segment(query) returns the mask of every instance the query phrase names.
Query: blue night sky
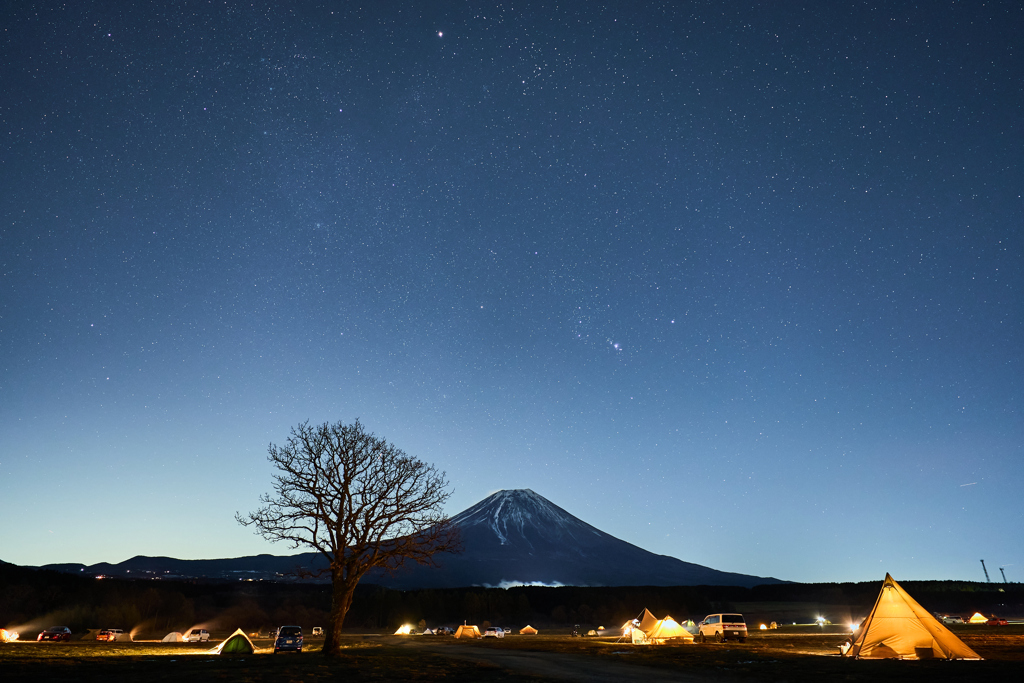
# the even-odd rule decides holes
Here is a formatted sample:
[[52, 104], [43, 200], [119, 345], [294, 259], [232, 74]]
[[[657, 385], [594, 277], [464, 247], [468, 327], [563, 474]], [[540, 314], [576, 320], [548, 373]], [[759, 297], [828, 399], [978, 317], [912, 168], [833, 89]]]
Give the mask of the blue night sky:
[[138, 554], [201, 558], [290, 551], [264, 542], [232, 519], [271, 488], [267, 444], [283, 442], [296, 423], [353, 420], [449, 473], [452, 515], [499, 489], [530, 488], [598, 528], [649, 550], [720, 569], [801, 581], [983, 579], [978, 559], [1024, 581], [1024, 405], [1024, 114], [1023, 11], [1019, 3], [728, 2], [687, 3], [369, 3], [6, 3], [0, 23], [0, 411], [0, 559], [20, 564], [119, 561]]

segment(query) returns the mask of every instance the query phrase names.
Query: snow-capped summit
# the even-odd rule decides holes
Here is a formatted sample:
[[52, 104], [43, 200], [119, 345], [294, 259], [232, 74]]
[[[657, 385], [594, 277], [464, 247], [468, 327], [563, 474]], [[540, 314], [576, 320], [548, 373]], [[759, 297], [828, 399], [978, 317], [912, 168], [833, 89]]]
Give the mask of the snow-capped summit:
[[462, 528], [463, 534], [470, 533], [476, 534], [483, 529], [490, 530], [501, 545], [521, 546], [524, 550], [533, 547], [536, 541], [561, 541], [567, 536], [573, 539], [582, 539], [592, 536], [604, 536], [602, 532], [570, 514], [529, 489], [500, 490], [454, 517], [453, 522]]

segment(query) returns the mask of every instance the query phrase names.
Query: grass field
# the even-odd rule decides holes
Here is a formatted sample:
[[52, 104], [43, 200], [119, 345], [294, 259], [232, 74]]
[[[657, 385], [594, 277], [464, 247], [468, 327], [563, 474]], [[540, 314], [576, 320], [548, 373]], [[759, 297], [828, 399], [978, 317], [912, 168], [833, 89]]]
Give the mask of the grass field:
[[209, 653], [216, 643], [207, 644], [74, 641], [67, 643], [16, 642], [0, 645], [0, 678], [4, 681], [131, 681], [192, 683], [196, 681], [402, 681], [622, 681], [849, 681], [871, 683], [890, 681], [1016, 680], [1024, 669], [1024, 626], [967, 627], [956, 632], [986, 660], [980, 662], [910, 661], [854, 661], [835, 656], [846, 635], [789, 632], [753, 633], [745, 643], [636, 647], [609, 639], [571, 638], [562, 635], [514, 636], [501, 640], [467, 641], [441, 637], [346, 636], [344, 658], [330, 662], [318, 654], [319, 640], [308, 644], [307, 653], [272, 655], [270, 640], [256, 640], [257, 654], [242, 656], [220, 656]]

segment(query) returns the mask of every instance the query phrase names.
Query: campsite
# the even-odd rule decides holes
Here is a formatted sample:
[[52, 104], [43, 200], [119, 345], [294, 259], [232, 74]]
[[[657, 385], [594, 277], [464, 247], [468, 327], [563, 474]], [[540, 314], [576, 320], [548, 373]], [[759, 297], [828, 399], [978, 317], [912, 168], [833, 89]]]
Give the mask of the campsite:
[[[0, 564], [0, 626], [21, 632], [21, 640], [0, 644], [0, 667], [6, 680], [136, 680], [313, 681], [355, 677], [368, 681], [444, 680], [477, 681], [765, 680], [812, 681], [835, 678], [849, 681], [1010, 679], [1024, 663], [1024, 585], [881, 580], [852, 584], [782, 584], [750, 588], [722, 586], [530, 587], [395, 591], [367, 585], [360, 590], [341, 639], [346, 656], [332, 662], [319, 655], [323, 636], [313, 636], [313, 626], [323, 626], [328, 595], [323, 586], [251, 582], [198, 582], [102, 580]], [[696, 642], [692, 637], [693, 623], [722, 610], [744, 614], [749, 631], [744, 641]], [[287, 623], [301, 624], [307, 637], [302, 654], [274, 654], [270, 630]], [[1010, 626], [951, 622], [941, 625], [932, 612], [968, 618], [975, 613], [1012, 617]], [[35, 642], [35, 633], [58, 623], [67, 624], [75, 634], [70, 642]], [[128, 629], [133, 640], [96, 641], [100, 627]], [[161, 642], [194, 629], [209, 631], [207, 642]], [[867, 656], [934, 657], [928, 661], [842, 657], [841, 645]], [[475, 637], [491, 625], [508, 627], [504, 638]], [[864, 641], [853, 640], [851, 624], [864, 622]], [[924, 652], [923, 635], [938, 648]], [[982, 660], [940, 660], [950, 655]], [[643, 634], [625, 631], [627, 624], [639, 627]], [[407, 624], [409, 635], [393, 635]], [[413, 635], [430, 629], [440, 635]]]
[[449, 637], [403, 636], [353, 633], [344, 637], [346, 658], [330, 662], [317, 655], [318, 640], [301, 656], [271, 656], [272, 640], [254, 637], [255, 654], [219, 656], [211, 652], [229, 633], [214, 632], [210, 644], [75, 641], [59, 644], [27, 642], [0, 646], [0, 669], [8, 681], [68, 680], [83, 681], [135, 680], [162, 681], [199, 680], [244, 681], [304, 680], [313, 681], [355, 678], [367, 681], [450, 680], [455, 681], [623, 681], [759, 681], [766, 680], [815, 681], [835, 679], [850, 681], [896, 681], [1011, 680], [1024, 664], [1024, 626], [959, 628], [955, 631], [984, 661], [856, 661], [838, 656], [839, 648], [849, 634], [814, 631], [814, 626], [783, 627], [771, 633], [752, 632], [745, 643], [663, 645], [655, 647], [636, 647], [608, 638], [574, 638], [564, 629], [527, 636], [515, 635], [501, 639], [456, 639]]

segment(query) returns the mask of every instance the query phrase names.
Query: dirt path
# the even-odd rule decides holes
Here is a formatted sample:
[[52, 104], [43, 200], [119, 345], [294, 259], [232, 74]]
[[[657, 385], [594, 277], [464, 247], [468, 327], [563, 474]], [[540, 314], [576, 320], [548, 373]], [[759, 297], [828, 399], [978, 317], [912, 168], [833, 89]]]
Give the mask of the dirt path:
[[407, 642], [408, 647], [427, 650], [434, 654], [449, 658], [492, 665], [516, 673], [539, 677], [546, 680], [569, 681], [584, 683], [618, 683], [641, 680], [645, 683], [702, 683], [709, 681], [728, 683], [731, 679], [718, 675], [712, 677], [621, 662], [611, 662], [591, 657], [553, 652], [472, 648], [459, 648], [444, 644], [419, 640]]

